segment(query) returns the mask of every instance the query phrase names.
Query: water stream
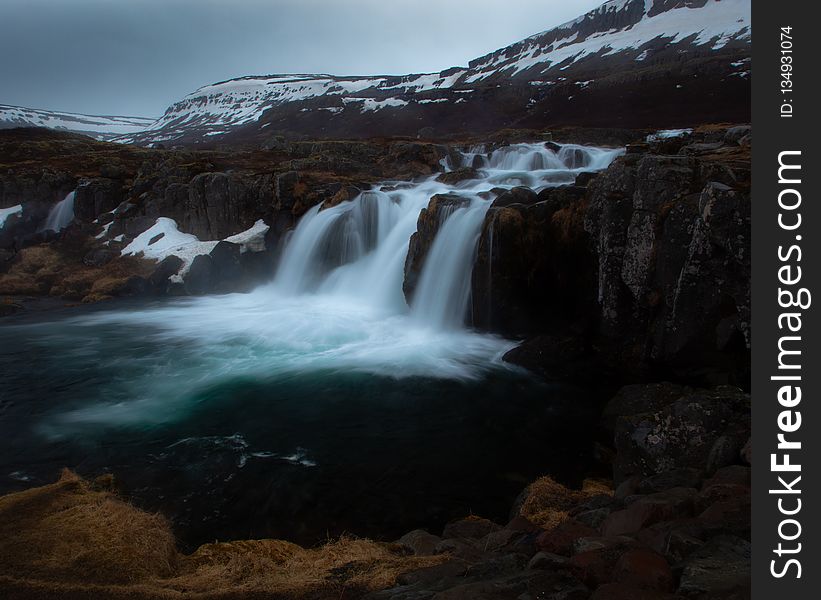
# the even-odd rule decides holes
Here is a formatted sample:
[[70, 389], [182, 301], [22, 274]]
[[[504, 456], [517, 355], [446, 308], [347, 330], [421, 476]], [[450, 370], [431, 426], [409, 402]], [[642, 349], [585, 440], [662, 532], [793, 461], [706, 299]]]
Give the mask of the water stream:
[[[556, 153], [540, 144], [520, 144], [489, 152], [480, 147], [461, 154], [461, 164], [444, 167], [479, 166], [478, 178], [447, 186], [433, 177], [413, 183], [387, 182], [337, 206], [308, 210], [290, 237], [273, 280], [250, 293], [78, 309], [0, 324], [0, 492], [52, 481], [64, 465], [90, 476], [113, 471], [137, 504], [171, 515], [182, 539], [190, 543], [251, 536], [278, 536], [306, 543], [347, 531], [384, 538], [418, 527], [433, 527], [471, 511], [503, 519], [514, 496], [528, 480], [546, 471], [571, 479], [584, 470], [589, 444], [579, 433], [595, 419], [575, 388], [541, 383], [500, 360], [516, 342], [475, 332], [464, 326], [473, 263], [490, 189], [527, 185], [536, 189], [568, 183], [581, 171], [604, 168], [620, 151], [566, 146]], [[445, 212], [409, 307], [402, 290], [406, 255], [420, 212], [437, 192], [463, 195], [463, 205]]]

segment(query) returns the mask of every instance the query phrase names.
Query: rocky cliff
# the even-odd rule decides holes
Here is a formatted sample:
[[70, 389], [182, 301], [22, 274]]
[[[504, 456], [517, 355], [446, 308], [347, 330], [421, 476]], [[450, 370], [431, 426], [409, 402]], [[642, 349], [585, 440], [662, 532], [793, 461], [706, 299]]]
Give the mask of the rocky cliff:
[[750, 128], [704, 128], [691, 134], [628, 146], [628, 153], [600, 174], [581, 174], [575, 185], [543, 190], [539, 195], [523, 187], [498, 197], [486, 217], [473, 276], [472, 316], [475, 327], [529, 338], [507, 358], [551, 375], [572, 376], [574, 359], [581, 376], [593, 367], [605, 375], [641, 377], [651, 371], [702, 383], [732, 382], [745, 386], [749, 376], [750, 312]]

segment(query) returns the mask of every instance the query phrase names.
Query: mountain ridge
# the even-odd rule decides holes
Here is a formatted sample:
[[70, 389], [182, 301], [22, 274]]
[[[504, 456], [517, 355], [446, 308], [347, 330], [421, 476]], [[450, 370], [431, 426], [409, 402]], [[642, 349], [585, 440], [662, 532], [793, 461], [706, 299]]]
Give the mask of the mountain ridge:
[[160, 118], [109, 137], [117, 142], [143, 144], [267, 146], [279, 136], [307, 139], [389, 137], [439, 138], [480, 134], [508, 128], [537, 129], [564, 125], [635, 128], [688, 126], [698, 122], [745, 122], [749, 120], [751, 14], [750, 0], [611, 0], [581, 16], [469, 61], [466, 67], [455, 66], [438, 72], [401, 75], [373, 75], [287, 74], [247, 75], [205, 85], [170, 105]]

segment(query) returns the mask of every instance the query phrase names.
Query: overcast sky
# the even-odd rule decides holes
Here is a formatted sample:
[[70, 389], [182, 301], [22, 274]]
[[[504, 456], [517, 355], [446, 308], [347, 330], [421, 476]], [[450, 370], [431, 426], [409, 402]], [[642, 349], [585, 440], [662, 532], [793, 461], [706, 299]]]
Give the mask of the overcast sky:
[[574, 18], [600, 4], [600, 0], [0, 0], [0, 104], [95, 114], [159, 116], [169, 104], [203, 85], [243, 75], [276, 73], [391, 74], [437, 71], [453, 66], [466, 65], [469, 60]]

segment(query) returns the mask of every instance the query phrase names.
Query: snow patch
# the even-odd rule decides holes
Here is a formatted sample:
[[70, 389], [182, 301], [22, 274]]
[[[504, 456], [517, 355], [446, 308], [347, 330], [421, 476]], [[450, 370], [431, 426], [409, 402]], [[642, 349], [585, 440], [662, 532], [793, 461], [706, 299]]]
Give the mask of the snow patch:
[[[175, 220], [165, 217], [159, 217], [153, 226], [139, 235], [121, 251], [121, 256], [141, 254], [146, 258], [154, 259], [159, 262], [170, 256], [176, 256], [182, 260], [183, 264], [178, 273], [181, 276], [187, 273], [195, 258], [200, 255], [208, 255], [220, 241], [200, 241], [196, 236], [179, 231]], [[224, 241], [239, 244], [241, 253], [262, 251], [266, 249], [264, 236], [270, 228], [262, 220], [258, 220], [252, 227], [247, 230], [225, 239]]]
[[0, 208], [0, 229], [4, 226], [7, 218], [13, 215], [22, 215], [23, 208], [21, 204], [7, 208]]

